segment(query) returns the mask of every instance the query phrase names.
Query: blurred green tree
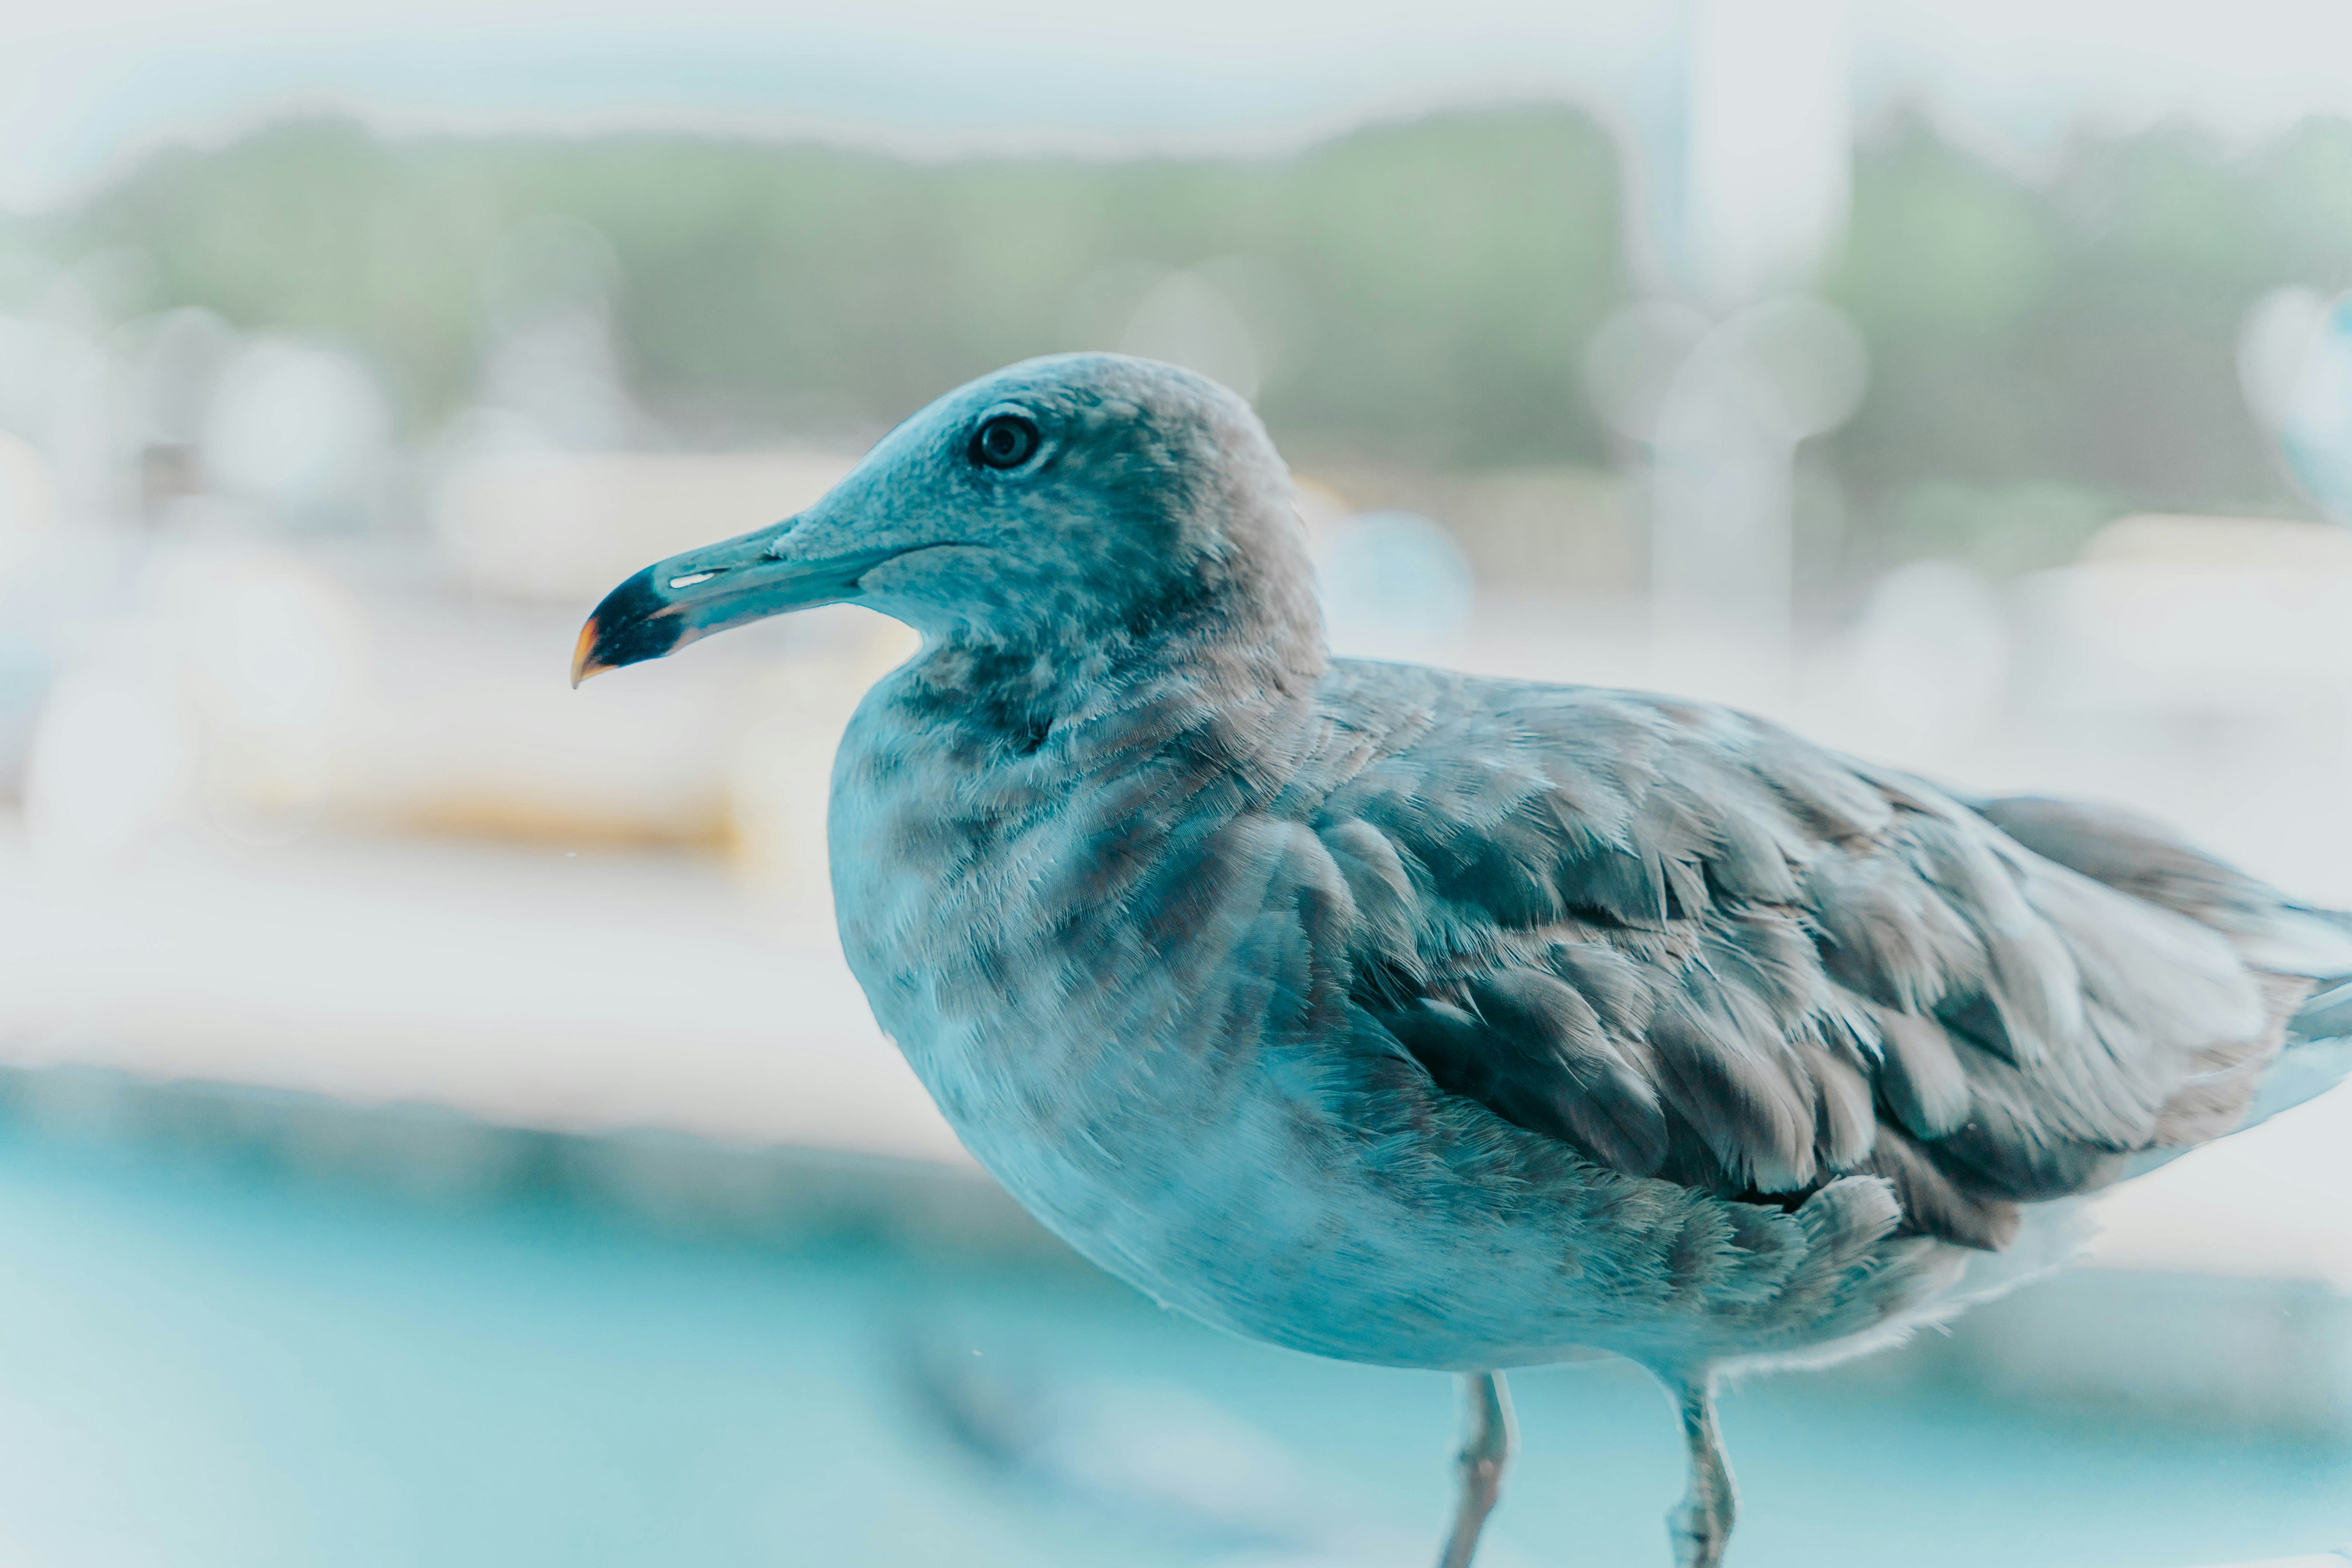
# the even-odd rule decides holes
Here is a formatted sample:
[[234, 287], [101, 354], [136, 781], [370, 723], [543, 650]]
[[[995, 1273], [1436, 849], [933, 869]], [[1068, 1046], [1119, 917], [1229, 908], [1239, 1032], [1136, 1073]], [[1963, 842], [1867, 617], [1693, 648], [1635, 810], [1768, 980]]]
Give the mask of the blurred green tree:
[[517, 225], [550, 214], [581, 220], [607, 240], [618, 263], [617, 324], [638, 393], [689, 429], [735, 425], [883, 426], [952, 384], [1025, 354], [1112, 343], [1155, 269], [1202, 268], [1259, 341], [1261, 407], [1290, 443], [1444, 466], [1601, 457], [1601, 437], [1576, 388], [1581, 345], [1622, 295], [1615, 153], [1604, 133], [1580, 113], [1541, 109], [1367, 130], [1287, 157], [1100, 162], [1004, 159], [926, 163], [822, 146], [633, 133], [575, 141], [380, 141], [344, 121], [284, 123], [214, 151], [165, 153], [97, 195], [67, 226], [76, 245], [136, 245], [156, 258], [161, 302], [205, 304], [237, 323], [334, 335], [385, 365], [411, 421], [428, 421], [461, 403], [477, 374], [486, 322], [478, 282]]
[[2332, 290], [2352, 286], [2352, 123], [2314, 121], [2268, 146], [2235, 153], [2180, 126], [2107, 140], [2078, 136], [2042, 179], [2004, 169], [1942, 137], [1924, 117], [1906, 112], [1885, 122], [1860, 148], [1849, 243], [1825, 289], [1860, 323], [1873, 351], [1873, 387], [1857, 418], [1833, 438], [1832, 453], [1857, 516], [1848, 538], [1871, 563], [1922, 553], [1978, 554], [1989, 564], [2035, 565], [2072, 552], [2091, 520], [2132, 507], [2258, 512], [2303, 511], [2244, 404], [2235, 364], [2236, 335], [2249, 308], [2267, 289], [2291, 282]]
[[[64, 258], [123, 248], [152, 258], [152, 305], [202, 304], [243, 325], [313, 334], [355, 346], [383, 367], [412, 435], [467, 403], [511, 303], [499, 292], [520, 237], [556, 218], [603, 248], [610, 312], [634, 392], [684, 441], [870, 436], [955, 382], [1032, 353], [1158, 343], [1186, 325], [1240, 336], [1258, 404], [1286, 448], [1304, 460], [1450, 471], [1599, 463], [1607, 443], [1579, 384], [1580, 356], [1594, 328], [1627, 298], [1618, 149], [1596, 120], [1567, 107], [1519, 107], [1371, 127], [1284, 155], [1129, 159], [990, 157], [926, 162], [836, 147], [676, 134], [384, 140], [339, 120], [283, 122], [215, 148], [162, 152], [71, 210], [13, 231]], [[1859, 146], [1849, 240], [1822, 288], [1858, 321], [1872, 346], [1873, 384], [1862, 411], [1819, 455], [1839, 489], [1835, 578], [1921, 553], [1970, 553], [2002, 570], [2063, 558], [2100, 518], [2131, 508], [2301, 511], [2244, 405], [2234, 366], [2236, 331], [2252, 300], [2274, 286], [2352, 287], [2352, 123], [2316, 120], [2252, 152], [2230, 151], [2179, 127], [2073, 141], [2030, 174], [1976, 154], [1907, 110], [1885, 117]]]

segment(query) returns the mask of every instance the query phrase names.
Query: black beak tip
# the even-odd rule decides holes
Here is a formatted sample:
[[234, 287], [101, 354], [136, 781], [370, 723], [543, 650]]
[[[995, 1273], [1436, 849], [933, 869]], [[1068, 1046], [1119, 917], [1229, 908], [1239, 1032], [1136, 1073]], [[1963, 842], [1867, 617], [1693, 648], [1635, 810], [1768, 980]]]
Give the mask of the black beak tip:
[[671, 605], [656, 585], [654, 568], [647, 568], [619, 584], [598, 605], [583, 626], [575, 647], [572, 679], [573, 687], [603, 671], [662, 657], [677, 647], [683, 628], [682, 621], [668, 612]]

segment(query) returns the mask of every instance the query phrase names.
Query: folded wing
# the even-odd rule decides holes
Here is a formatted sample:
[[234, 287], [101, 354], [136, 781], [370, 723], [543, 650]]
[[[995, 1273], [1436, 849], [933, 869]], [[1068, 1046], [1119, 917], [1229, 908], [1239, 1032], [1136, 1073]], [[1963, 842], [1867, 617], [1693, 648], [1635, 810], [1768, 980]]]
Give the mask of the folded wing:
[[2014, 1231], [2017, 1204], [2096, 1188], [2149, 1151], [2189, 1146], [2238, 1128], [2315, 982], [2352, 971], [2352, 933], [2134, 817], [2041, 799], [1963, 803], [1916, 781], [1836, 756], [1769, 725], [1715, 708], [1589, 689], [1498, 684], [1396, 666], [1341, 665], [1325, 687], [1335, 728], [1329, 786], [1311, 824], [1347, 887], [1343, 924], [1351, 994], [1445, 1088], [1616, 1170], [1790, 1206], [1840, 1173], [1874, 1173], [1894, 1184], [1910, 1231], [1994, 1248]]

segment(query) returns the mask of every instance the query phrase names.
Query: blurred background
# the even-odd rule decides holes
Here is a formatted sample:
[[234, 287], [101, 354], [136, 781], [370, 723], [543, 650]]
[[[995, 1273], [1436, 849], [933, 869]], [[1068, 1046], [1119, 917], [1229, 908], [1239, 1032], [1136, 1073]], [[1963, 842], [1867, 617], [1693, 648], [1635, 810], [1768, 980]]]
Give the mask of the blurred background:
[[[845, 608], [749, 630], [572, 692], [563, 676], [585, 610], [646, 561], [789, 516], [937, 393], [1027, 354], [1101, 347], [1185, 363], [1251, 396], [1295, 467], [1340, 650], [1722, 698], [1969, 788], [2069, 790], [2154, 809], [2297, 894], [2352, 905], [2352, 11], [2285, 0], [2213, 7], [2063, 0], [1696, 0], [1547, 7], [1205, 0], [1161, 15], [1047, 0], [816, 5], [96, 1], [0, 15], [0, 1564], [1419, 1563], [1444, 1514], [1453, 1414], [1444, 1379], [1309, 1363], [1174, 1321], [1076, 1261], [979, 1177], [871, 1021], [835, 945], [822, 845], [829, 755], [855, 698], [911, 647], [895, 625]], [[2095, 1264], [1863, 1366], [1744, 1388], [1725, 1413], [1749, 1500], [1738, 1562], [2191, 1565], [2315, 1552], [2352, 1533], [2352, 1099], [2339, 1094], [2108, 1197]], [[1636, 1375], [1604, 1365], [1519, 1379], [1526, 1446], [1496, 1531], [1495, 1563], [1654, 1562], [1681, 1466], [1670, 1410]]]

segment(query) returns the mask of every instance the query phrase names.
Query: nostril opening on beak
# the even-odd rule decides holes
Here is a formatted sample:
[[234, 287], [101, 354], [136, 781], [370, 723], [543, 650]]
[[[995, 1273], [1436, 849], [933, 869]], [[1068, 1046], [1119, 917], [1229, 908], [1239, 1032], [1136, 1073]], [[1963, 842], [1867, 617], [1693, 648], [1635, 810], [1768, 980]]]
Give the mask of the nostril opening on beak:
[[719, 571], [712, 570], [690, 573], [668, 579], [667, 587], [673, 591], [687, 588], [709, 580], [720, 574]]

